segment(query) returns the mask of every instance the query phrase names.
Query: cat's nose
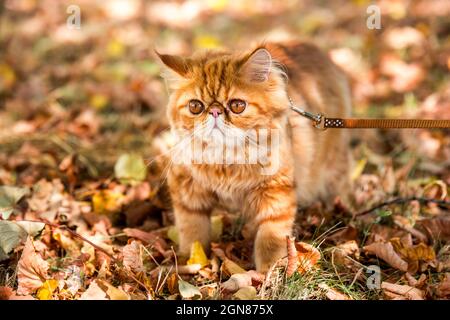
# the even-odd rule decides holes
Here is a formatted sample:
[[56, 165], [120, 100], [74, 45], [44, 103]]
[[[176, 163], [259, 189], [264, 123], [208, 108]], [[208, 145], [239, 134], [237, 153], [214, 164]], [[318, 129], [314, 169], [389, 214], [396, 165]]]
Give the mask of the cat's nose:
[[222, 110], [221, 109], [216, 107], [212, 107], [211, 109], [210, 107], [209, 114], [211, 114], [214, 118], [218, 118], [219, 116], [222, 112]]

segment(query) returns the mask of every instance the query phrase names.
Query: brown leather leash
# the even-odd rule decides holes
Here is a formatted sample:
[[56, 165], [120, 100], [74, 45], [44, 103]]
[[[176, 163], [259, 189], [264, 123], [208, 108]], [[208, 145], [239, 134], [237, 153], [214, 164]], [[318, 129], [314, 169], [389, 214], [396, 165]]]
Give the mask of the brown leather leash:
[[314, 126], [319, 129], [324, 130], [331, 128], [346, 128], [350, 129], [363, 128], [397, 129], [406, 128], [420, 128], [439, 129], [450, 128], [450, 119], [437, 120], [431, 119], [360, 119], [328, 118], [321, 114], [314, 114], [292, 105], [291, 104], [291, 109], [296, 112], [314, 122]]

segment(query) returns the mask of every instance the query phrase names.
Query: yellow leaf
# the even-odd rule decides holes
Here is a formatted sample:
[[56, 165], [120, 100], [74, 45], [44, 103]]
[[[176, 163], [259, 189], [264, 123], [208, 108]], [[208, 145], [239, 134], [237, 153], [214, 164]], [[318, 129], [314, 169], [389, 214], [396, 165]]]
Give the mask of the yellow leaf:
[[208, 0], [207, 3], [208, 6], [215, 11], [219, 11], [218, 12], [222, 11], [226, 8], [228, 4], [228, 0]]
[[46, 280], [42, 286], [38, 291], [37, 294], [37, 298], [40, 300], [51, 300], [53, 292], [55, 291], [58, 286], [58, 280], [52, 280], [54, 279], [50, 280]]
[[220, 47], [220, 41], [216, 38], [213, 36], [207, 35], [203, 35], [195, 38], [194, 42], [195, 44], [198, 48], [207, 49], [215, 49]]
[[116, 39], [114, 39], [108, 43], [106, 51], [108, 56], [112, 58], [117, 58], [123, 56], [123, 55], [125, 52], [125, 47], [123, 43]]
[[213, 242], [219, 241], [222, 235], [223, 231], [223, 221], [222, 216], [216, 215], [218, 216], [212, 216], [211, 219], [211, 238]]
[[167, 237], [176, 244], [179, 244], [179, 237], [178, 232], [175, 226], [171, 226], [167, 231]]
[[101, 110], [106, 107], [109, 101], [108, 97], [106, 95], [100, 94], [95, 94], [92, 96], [91, 97], [89, 102], [91, 106], [98, 110]]
[[360, 159], [357, 164], [354, 168], [351, 175], [351, 180], [353, 180], [353, 181], [359, 178], [363, 172], [367, 163], [367, 159], [365, 158], [361, 159]]
[[0, 63], [0, 92], [2, 88], [3, 89], [8, 89], [12, 87], [16, 81], [16, 76], [14, 71], [11, 67], [6, 64], [2, 63]]
[[98, 214], [109, 214], [118, 211], [121, 207], [123, 196], [122, 194], [114, 191], [108, 190], [103, 190], [98, 192], [94, 195], [92, 199], [94, 212]]
[[209, 264], [209, 260], [208, 260], [201, 244], [199, 241], [195, 241], [192, 245], [191, 248], [190, 257], [186, 264], [190, 265], [195, 264], [199, 264], [203, 267]]

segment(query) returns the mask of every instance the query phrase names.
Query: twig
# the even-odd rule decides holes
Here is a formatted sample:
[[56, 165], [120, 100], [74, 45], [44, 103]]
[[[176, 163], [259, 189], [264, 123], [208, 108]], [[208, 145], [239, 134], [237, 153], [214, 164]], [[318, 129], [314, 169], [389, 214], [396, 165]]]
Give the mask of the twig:
[[417, 201], [420, 203], [425, 204], [430, 203], [434, 203], [440, 206], [446, 207], [447, 210], [450, 210], [450, 201], [433, 199], [431, 198], [427, 198], [412, 196], [414, 197], [402, 198], [396, 198], [392, 200], [381, 203], [369, 209], [355, 214], [354, 216], [358, 216], [365, 215], [371, 213], [376, 210], [389, 205], [396, 204], [409, 203], [407, 202]]
[[[39, 220], [20, 220], [22, 221], [39, 223], [43, 223], [53, 228], [57, 228], [66, 230], [74, 236], [86, 242], [92, 246], [96, 249], [104, 253], [109, 257], [116, 263], [120, 261], [118, 260], [110, 254], [104, 249], [97, 245], [92, 242], [66, 226]], [[140, 281], [132, 274], [127, 269], [127, 275], [140, 285], [150, 294], [150, 292], [145, 284]]]
[[66, 230], [74, 236], [86, 242], [92, 246], [96, 249], [104, 253], [109, 257], [115, 262], [119, 261], [115, 258], [109, 253], [104, 249], [97, 245], [92, 242], [66, 226], [48, 222], [40, 220], [22, 220], [20, 221], [39, 223], [43, 223], [53, 228]]

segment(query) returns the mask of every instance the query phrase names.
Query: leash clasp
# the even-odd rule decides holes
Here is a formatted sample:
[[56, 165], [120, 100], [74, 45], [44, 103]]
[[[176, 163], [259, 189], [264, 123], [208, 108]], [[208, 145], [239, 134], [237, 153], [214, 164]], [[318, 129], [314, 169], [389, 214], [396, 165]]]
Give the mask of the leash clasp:
[[324, 125], [324, 118], [325, 118], [323, 114], [314, 114], [310, 112], [306, 111], [295, 106], [291, 105], [291, 109], [301, 115], [305, 117], [314, 122], [314, 127], [320, 130], [326, 130], [326, 128]]

